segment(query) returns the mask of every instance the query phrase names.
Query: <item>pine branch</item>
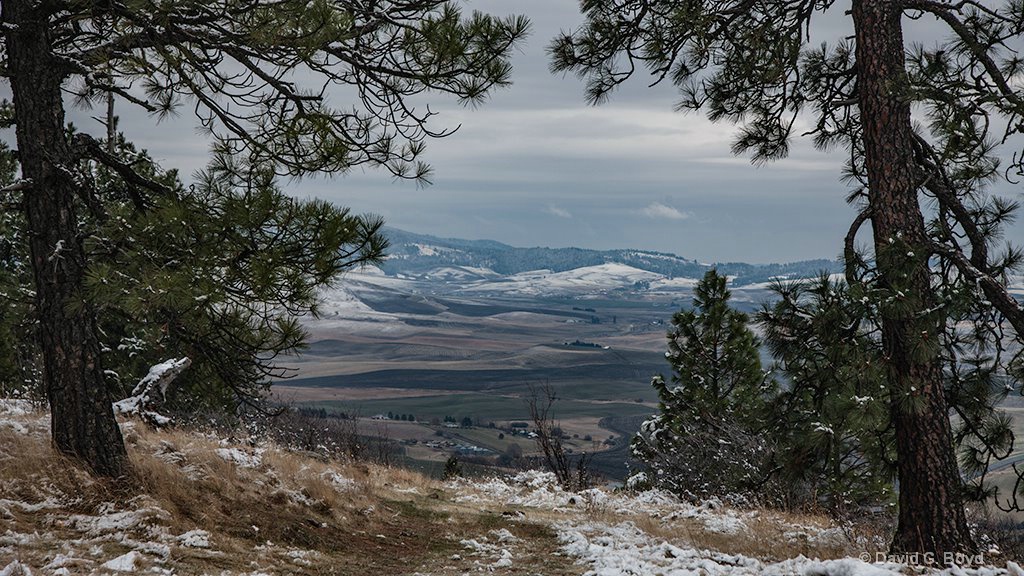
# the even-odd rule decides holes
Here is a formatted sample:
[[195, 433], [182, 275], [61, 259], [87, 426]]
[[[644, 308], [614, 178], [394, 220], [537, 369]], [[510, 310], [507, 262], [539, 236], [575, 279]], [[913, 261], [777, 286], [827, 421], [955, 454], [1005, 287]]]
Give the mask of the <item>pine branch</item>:
[[11, 184], [0, 189], [0, 193], [6, 194], [16, 192], [23, 192], [31, 189], [34, 183], [32, 179], [19, 179]]
[[945, 243], [931, 241], [930, 248], [933, 253], [948, 258], [965, 277], [979, 285], [988, 300], [1011, 324], [1019, 336], [1024, 337], [1024, 311], [1019, 304], [1006, 290], [1002, 283], [992, 276], [988, 256], [986, 237], [975, 220], [957, 196], [952, 185], [938, 161], [936, 154], [928, 142], [919, 135], [915, 135], [915, 142], [919, 149], [918, 159], [926, 170], [926, 177], [923, 184], [937, 199], [942, 207], [952, 213], [956, 221], [963, 229], [968, 238], [971, 249], [971, 257], [967, 256], [957, 242], [952, 238], [949, 229], [944, 231], [949, 241]]
[[[1024, 113], [1024, 100], [1010, 85], [1008, 80], [977, 37], [970, 30], [953, 12], [950, 5], [929, 0], [903, 0], [903, 9], [915, 9], [932, 14], [947, 24], [982, 65], [991, 81], [995, 84], [1003, 98], [1013, 104], [1017, 109], [1018, 113]], [[964, 6], [967, 2], [962, 2], [959, 6]], [[978, 6], [972, 2], [971, 6]]]
[[141, 194], [136, 187], [145, 189], [157, 194], [167, 197], [171, 197], [175, 194], [173, 190], [160, 183], [142, 176], [131, 165], [124, 162], [109, 152], [96, 140], [88, 134], [81, 133], [74, 136], [73, 146], [79, 158], [87, 158], [95, 160], [114, 171], [131, 186], [127, 186], [127, 191], [137, 209], [141, 211], [147, 211], [152, 205], [152, 201]]
[[1019, 337], [1024, 336], [1024, 310], [1020, 305], [1006, 290], [1003, 284], [984, 271], [975, 266], [958, 247], [953, 247], [935, 242], [930, 242], [930, 249], [936, 254], [950, 259], [967, 279], [978, 283], [989, 302], [1010, 322]]

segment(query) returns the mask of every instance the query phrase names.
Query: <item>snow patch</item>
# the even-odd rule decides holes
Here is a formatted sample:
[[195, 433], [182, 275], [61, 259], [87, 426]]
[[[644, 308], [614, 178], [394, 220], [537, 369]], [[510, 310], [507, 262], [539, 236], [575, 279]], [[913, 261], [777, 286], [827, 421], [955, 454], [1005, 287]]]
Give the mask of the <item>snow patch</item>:
[[28, 400], [15, 399], [0, 399], [0, 416], [11, 417], [31, 415], [34, 411], [32, 404]]
[[456, 501], [465, 502], [481, 502], [494, 499], [505, 504], [539, 508], [563, 509], [572, 505], [578, 499], [575, 494], [565, 492], [558, 484], [554, 473], [533, 470], [529, 470], [517, 474], [507, 480], [495, 478], [488, 481], [472, 483], [472, 487], [478, 490], [481, 494], [465, 493], [456, 497]]
[[121, 572], [132, 572], [136, 570], [136, 564], [141, 557], [140, 553], [134, 550], [129, 552], [102, 564], [101, 567], [110, 570]]
[[310, 550], [289, 550], [286, 554], [294, 564], [309, 567], [313, 565], [314, 561], [319, 556], [318, 552]]
[[204, 530], [196, 529], [184, 533], [178, 536], [177, 540], [181, 546], [193, 548], [210, 548], [210, 533]]
[[589, 565], [588, 575], [609, 576], [613, 574], [638, 576], [650, 574], [706, 574], [710, 576], [729, 574], [756, 574], [761, 567], [759, 562], [749, 558], [681, 547], [651, 538], [631, 522], [624, 522], [614, 526], [595, 523], [588, 523], [576, 526], [566, 523], [555, 526], [565, 554], [578, 558], [578, 563]]
[[153, 524], [157, 520], [166, 520], [170, 518], [170, 514], [161, 508], [155, 506], [151, 506], [136, 510], [103, 514], [98, 516], [80, 515], [69, 515], [66, 520], [58, 520], [57, 525], [63, 524], [68, 528], [77, 530], [91, 536], [97, 536], [114, 532], [121, 532], [142, 527]]
[[484, 558], [485, 562], [477, 561], [474, 562], [476, 565], [486, 569], [492, 571], [498, 568], [507, 568], [513, 566], [513, 555], [508, 549], [488, 542], [488, 537], [484, 537], [479, 540], [475, 539], [461, 540], [460, 542], [467, 550], [471, 551], [471, 555]]
[[[765, 563], [750, 557], [682, 547], [648, 535], [631, 522], [624, 522], [616, 525], [563, 522], [555, 525], [563, 552], [577, 559], [577, 563], [587, 566], [586, 576], [642, 576], [652, 574], [678, 575], [735, 576], [896, 576], [918, 572], [906, 565], [890, 562], [869, 563], [857, 558], [849, 558], [821, 561], [800, 556], [775, 563]], [[974, 568], [952, 567], [925, 571], [931, 576], [1024, 576], [1016, 564], [1008, 561], [1006, 569], [985, 566]]]
[[55, 498], [50, 497], [33, 505], [22, 501], [17, 501], [5, 499], [0, 499], [0, 516], [5, 515], [9, 515], [12, 508], [17, 508], [26, 513], [34, 513], [45, 510], [61, 509], [64, 505]]
[[355, 489], [356, 485], [355, 481], [342, 475], [335, 471], [331, 470], [326, 470], [321, 476], [321, 478], [327, 481], [339, 492], [346, 492]]
[[511, 532], [503, 528], [490, 531], [490, 535], [492, 535], [497, 541], [501, 543], [514, 542], [518, 540]]
[[617, 289], [629, 289], [639, 282], [655, 283], [666, 279], [663, 275], [617, 263], [607, 263], [599, 265], [584, 267], [557, 273], [549, 270], [537, 270], [524, 272], [492, 280], [486, 280], [469, 284], [461, 290], [467, 293], [479, 293], [490, 294], [499, 293], [535, 296], [540, 295], [599, 293]]
[[219, 448], [214, 451], [219, 457], [227, 462], [232, 463], [243, 468], [256, 468], [260, 466], [262, 462], [262, 449], [256, 449], [250, 453], [237, 448]]
[[2, 569], [0, 569], [0, 576], [32, 576], [31, 570], [17, 560], [13, 560], [12, 562]]

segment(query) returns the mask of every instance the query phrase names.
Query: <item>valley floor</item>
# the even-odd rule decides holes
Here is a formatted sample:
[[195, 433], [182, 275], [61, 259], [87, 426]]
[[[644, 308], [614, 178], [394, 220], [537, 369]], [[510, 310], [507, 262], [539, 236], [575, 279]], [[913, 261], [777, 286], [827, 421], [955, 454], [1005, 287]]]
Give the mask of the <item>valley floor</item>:
[[[833, 525], [823, 518], [756, 510], [736, 510], [712, 500], [695, 506], [661, 492], [562, 491], [547, 472], [526, 471], [511, 477], [440, 482], [404, 470], [330, 461], [268, 445], [179, 430], [152, 431], [133, 421], [122, 422], [132, 458], [134, 477], [120, 486], [94, 481], [49, 448], [47, 415], [17, 401], [0, 401], [0, 576], [129, 574], [254, 576], [284, 574], [553, 575], [798, 575], [888, 576], [922, 571], [883, 560], [884, 537]], [[1024, 576], [1019, 566], [992, 552], [983, 566], [928, 572], [948, 576]]]

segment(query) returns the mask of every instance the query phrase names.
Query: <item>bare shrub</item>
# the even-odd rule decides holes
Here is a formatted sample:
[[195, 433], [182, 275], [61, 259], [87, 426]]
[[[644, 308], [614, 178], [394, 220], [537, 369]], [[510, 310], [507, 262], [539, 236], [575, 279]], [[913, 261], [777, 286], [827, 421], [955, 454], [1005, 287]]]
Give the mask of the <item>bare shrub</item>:
[[556, 393], [549, 383], [539, 387], [532, 384], [529, 387], [530, 395], [527, 399], [527, 405], [535, 427], [536, 443], [542, 452], [546, 465], [556, 476], [560, 485], [565, 489], [571, 491], [586, 489], [592, 485], [592, 479], [589, 470], [589, 456], [585, 453], [577, 457], [570, 457], [566, 452], [561, 441], [563, 434], [560, 426], [556, 424], [551, 413], [551, 409], [557, 399]]
[[176, 420], [182, 427], [211, 431], [232, 441], [248, 441], [253, 444], [268, 441], [290, 450], [303, 452], [315, 458], [367, 462], [388, 466], [394, 462], [396, 456], [402, 453], [403, 448], [391, 439], [386, 423], [376, 423], [373, 431], [360, 430], [360, 419], [356, 413], [328, 413], [310, 409], [290, 407], [273, 411], [265, 410], [250, 410], [237, 415], [230, 415], [220, 412], [180, 415]]

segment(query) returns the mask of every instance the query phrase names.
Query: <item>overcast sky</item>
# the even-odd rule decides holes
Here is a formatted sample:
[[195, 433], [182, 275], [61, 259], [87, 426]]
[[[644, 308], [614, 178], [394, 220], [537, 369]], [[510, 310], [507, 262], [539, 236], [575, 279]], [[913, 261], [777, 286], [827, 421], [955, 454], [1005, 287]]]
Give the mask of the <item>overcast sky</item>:
[[[704, 261], [774, 262], [836, 257], [854, 211], [843, 202], [847, 187], [839, 181], [840, 156], [816, 152], [806, 143], [797, 143], [790, 158], [760, 168], [730, 154], [731, 124], [712, 124], [699, 115], [672, 112], [678, 93], [669, 85], [648, 89], [646, 77], [638, 77], [607, 104], [595, 107], [584, 104], [582, 81], [549, 73], [545, 47], [559, 30], [575, 29], [582, 21], [576, 0], [471, 0], [468, 7], [496, 14], [521, 13], [533, 20], [533, 31], [515, 59], [514, 86], [495, 94], [482, 108], [465, 109], [437, 95], [430, 107], [441, 112], [435, 127], [463, 125], [455, 135], [429, 143], [425, 159], [434, 167], [433, 185], [423, 189], [410, 182], [396, 182], [385, 172], [357, 170], [343, 177], [311, 179], [287, 185], [292, 195], [322, 197], [356, 210], [384, 215], [389, 225], [414, 232], [473, 239], [492, 239], [518, 246], [654, 249]], [[122, 130], [164, 164], [188, 175], [205, 164], [208, 143], [195, 131], [193, 119], [186, 115], [159, 124], [123, 106]], [[841, 1], [820, 30], [821, 40], [837, 41], [846, 25]], [[83, 111], [68, 114], [80, 125], [95, 124]]]

